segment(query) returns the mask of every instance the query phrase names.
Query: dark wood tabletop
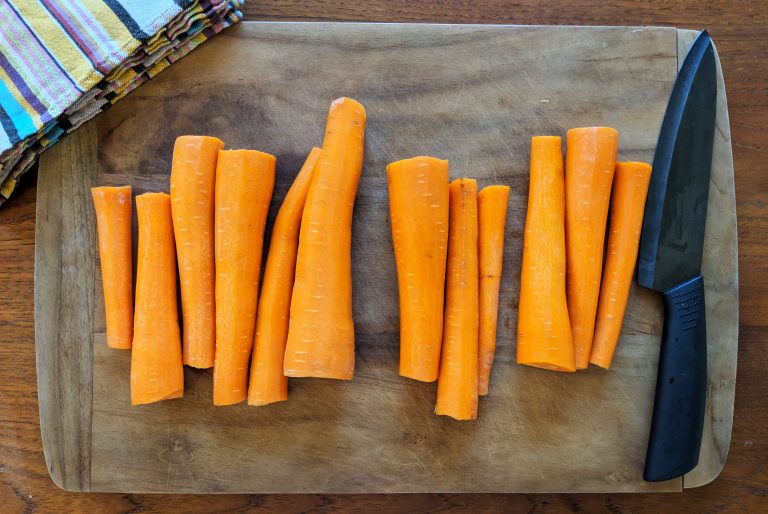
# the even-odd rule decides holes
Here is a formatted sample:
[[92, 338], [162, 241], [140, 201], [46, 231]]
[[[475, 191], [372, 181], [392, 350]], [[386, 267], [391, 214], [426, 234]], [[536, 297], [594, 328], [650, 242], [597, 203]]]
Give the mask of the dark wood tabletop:
[[515, 1], [385, 0], [247, 0], [246, 20], [279, 20], [610, 25], [662, 25], [696, 29], [707, 28], [716, 42], [724, 70], [731, 123], [738, 214], [740, 313], [738, 373], [733, 431], [728, 460], [720, 477], [709, 485], [681, 493], [649, 495], [632, 494], [506, 495], [481, 494], [351, 495], [237, 495], [221, 496], [77, 494], [60, 491], [49, 478], [45, 465], [39, 429], [35, 364], [33, 300], [33, 274], [36, 186], [34, 175], [28, 175], [13, 197], [0, 210], [0, 511], [5, 512], [140, 512], [161, 511], [209, 512], [261, 510], [276, 512], [376, 511], [417, 512], [444, 510], [463, 512], [569, 511], [602, 512], [768, 512], [768, 362], [768, 340], [763, 336], [768, 324], [768, 140], [768, 2], [757, 0], [702, 1], [698, 0], [655, 0], [651, 2], [624, 0], [521, 0]]

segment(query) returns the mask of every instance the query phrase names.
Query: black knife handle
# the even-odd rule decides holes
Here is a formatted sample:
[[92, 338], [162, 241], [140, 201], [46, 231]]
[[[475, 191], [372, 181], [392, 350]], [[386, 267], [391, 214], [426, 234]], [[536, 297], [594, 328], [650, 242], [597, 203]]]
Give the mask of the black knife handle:
[[665, 317], [660, 353], [652, 421], [644, 471], [644, 480], [651, 482], [663, 481], [681, 476], [694, 468], [698, 463], [703, 427], [707, 388], [706, 333], [705, 303], [703, 278], [699, 275], [663, 293]]

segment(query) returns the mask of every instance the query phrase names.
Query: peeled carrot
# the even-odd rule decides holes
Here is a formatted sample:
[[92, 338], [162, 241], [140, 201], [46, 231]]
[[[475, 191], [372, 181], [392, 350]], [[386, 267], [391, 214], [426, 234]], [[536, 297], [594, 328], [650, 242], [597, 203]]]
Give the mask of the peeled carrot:
[[610, 228], [608, 239], [608, 247], [599, 300], [595, 332], [591, 352], [590, 362], [604, 368], [610, 368], [616, 346], [618, 342], [637, 257], [646, 199], [651, 173], [651, 165], [640, 162], [620, 162], [616, 164], [611, 203]]
[[138, 219], [138, 246], [135, 319], [131, 368], [131, 401], [132, 405], [145, 404], [183, 396], [184, 382], [180, 332], [178, 320], [176, 281], [176, 261], [170, 195], [163, 193], [147, 193], [135, 197]]
[[170, 192], [179, 271], [183, 322], [183, 363], [198, 368], [209, 368], [213, 366], [215, 345], [215, 283], [214, 260], [214, 192], [218, 152], [225, 144], [217, 138], [204, 136], [181, 136], [175, 140], [170, 181]]
[[478, 194], [479, 260], [479, 362], [478, 391], [480, 395], [487, 395], [491, 370], [495, 354], [499, 293], [504, 251], [504, 236], [509, 190], [508, 186], [495, 185], [483, 188]]
[[292, 294], [288, 337], [284, 362], [285, 376], [329, 378], [351, 380], [354, 372], [354, 328], [352, 316], [351, 251], [351, 227], [354, 201], [362, 169], [366, 114], [362, 105], [350, 98], [340, 98], [331, 103], [322, 150], [315, 167], [301, 222], [294, 287]]
[[565, 200], [561, 138], [554, 136], [535, 136], [531, 143], [529, 193], [525, 228], [518, 317], [517, 363], [558, 371], [575, 371], [574, 352], [566, 298], [565, 278], [566, 264], [565, 237]]
[[257, 306], [264, 230], [275, 178], [275, 157], [255, 150], [221, 150], [218, 155], [215, 190], [215, 261], [216, 343], [213, 379], [213, 405], [229, 405], [246, 400], [248, 367], [252, 347]]
[[92, 187], [91, 191], [96, 215], [106, 319], [107, 343], [109, 347], [119, 349], [131, 349], [133, 333], [133, 290], [132, 283], [131, 186], [121, 187]]
[[587, 127], [568, 130], [567, 137], [565, 184], [566, 204], [566, 279], [567, 299], [573, 339], [576, 369], [585, 369], [588, 365], [593, 337], [600, 286], [605, 232], [609, 207], [610, 195], [617, 155], [618, 133], [615, 129], [606, 127]]
[[477, 203], [477, 182], [473, 179], [460, 178], [449, 184], [449, 230], [443, 338], [437, 390], [436, 414], [450, 416], [459, 420], [476, 419], [478, 403], [478, 355], [479, 299], [478, 228]]
[[422, 381], [431, 382], [437, 379], [442, 337], [449, 212], [448, 187], [448, 161], [430, 157], [415, 157], [391, 163], [387, 166], [388, 188], [393, 243], [397, 267], [400, 310], [400, 375]]
[[251, 362], [248, 398], [248, 405], [264, 405], [275, 402], [288, 400], [287, 379], [283, 373], [283, 363], [288, 330], [291, 296], [293, 286], [300, 225], [305, 202], [311, 181], [314, 167], [322, 151], [316, 147], [312, 149], [285, 197], [273, 225], [263, 283], [258, 305], [253, 353]]

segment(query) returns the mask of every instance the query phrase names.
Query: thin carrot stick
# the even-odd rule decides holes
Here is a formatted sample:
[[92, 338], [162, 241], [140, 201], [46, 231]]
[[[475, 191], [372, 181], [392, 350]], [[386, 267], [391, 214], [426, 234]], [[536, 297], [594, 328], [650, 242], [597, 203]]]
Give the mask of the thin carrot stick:
[[178, 321], [176, 282], [177, 278], [176, 258], [173, 231], [170, 195], [163, 193], [146, 193], [136, 197], [136, 204], [138, 220], [138, 247], [136, 293], [136, 304], [133, 345], [131, 364], [131, 402], [134, 406], [183, 396], [184, 384], [180, 331]]
[[293, 286], [301, 218], [315, 165], [322, 151], [316, 147], [312, 149], [285, 197], [273, 225], [261, 294], [259, 300], [248, 393], [248, 404], [258, 406], [288, 400], [287, 378], [283, 373], [283, 363], [288, 330], [291, 297]]
[[118, 349], [131, 349], [133, 333], [132, 243], [131, 224], [132, 205], [130, 185], [120, 187], [92, 187], [91, 191], [96, 215], [99, 240], [99, 248], [105, 308], [108, 347]]
[[620, 162], [616, 164], [611, 203], [610, 228], [608, 239], [608, 248], [599, 301], [594, 338], [591, 353], [590, 362], [604, 368], [610, 367], [619, 338], [636, 262], [647, 193], [651, 174], [651, 165], [640, 162]]
[[215, 287], [216, 315], [216, 346], [213, 379], [213, 405], [229, 405], [245, 400], [247, 391], [248, 367], [253, 341], [256, 316], [264, 230], [275, 178], [275, 157], [255, 150], [221, 150], [218, 157], [215, 190], [215, 255], [216, 277]]

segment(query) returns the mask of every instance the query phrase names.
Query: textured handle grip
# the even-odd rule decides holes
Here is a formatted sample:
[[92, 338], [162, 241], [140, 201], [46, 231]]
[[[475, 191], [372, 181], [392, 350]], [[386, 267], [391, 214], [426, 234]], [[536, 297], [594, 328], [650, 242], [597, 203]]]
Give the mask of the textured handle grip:
[[703, 278], [698, 276], [663, 293], [665, 319], [660, 354], [652, 422], [645, 465], [644, 480], [651, 482], [667, 480], [681, 476], [694, 468], [698, 463], [702, 434], [707, 389], [706, 326]]

